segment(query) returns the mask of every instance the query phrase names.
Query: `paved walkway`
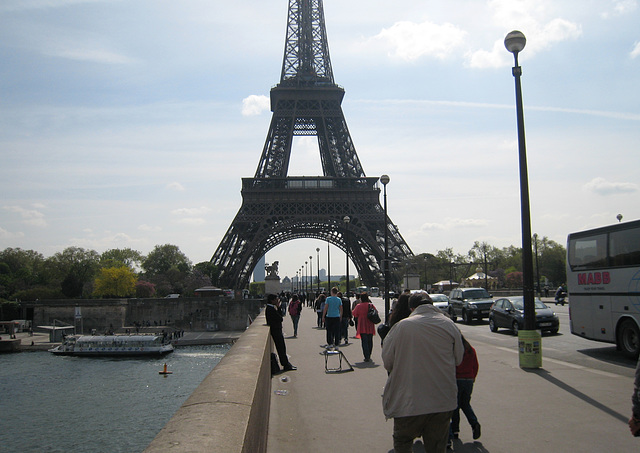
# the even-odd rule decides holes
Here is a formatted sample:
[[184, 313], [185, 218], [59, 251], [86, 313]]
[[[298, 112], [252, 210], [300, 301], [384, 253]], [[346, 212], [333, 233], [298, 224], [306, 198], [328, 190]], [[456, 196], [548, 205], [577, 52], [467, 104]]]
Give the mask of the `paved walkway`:
[[[633, 383], [631, 376], [623, 376], [552, 359], [543, 359], [543, 370], [526, 371], [519, 368], [515, 339], [513, 349], [497, 347], [487, 342], [473, 342], [479, 356], [480, 370], [473, 394], [472, 405], [482, 425], [482, 437], [474, 443], [469, 425], [462, 421], [460, 439], [455, 442], [453, 451], [470, 453], [557, 452], [625, 452], [640, 451], [640, 439], [630, 436], [626, 422], [630, 414], [630, 398]], [[291, 338], [293, 330], [289, 315], [284, 322], [287, 349], [291, 361], [299, 370], [273, 376], [268, 445], [268, 451], [273, 453], [302, 452], [392, 452], [392, 420], [386, 421], [382, 412], [381, 396], [386, 379], [386, 372], [382, 366], [379, 337], [374, 338], [373, 363], [364, 363], [360, 341], [355, 339], [341, 349], [354, 368], [353, 372], [325, 373], [325, 357], [321, 354], [326, 332], [316, 328], [316, 313], [307, 307], [302, 314], [297, 338]], [[414, 452], [424, 452], [422, 445], [418, 439], [414, 445]], [[459, 325], [462, 331], [478, 327]], [[375, 302], [379, 310], [384, 307], [378, 298]]]

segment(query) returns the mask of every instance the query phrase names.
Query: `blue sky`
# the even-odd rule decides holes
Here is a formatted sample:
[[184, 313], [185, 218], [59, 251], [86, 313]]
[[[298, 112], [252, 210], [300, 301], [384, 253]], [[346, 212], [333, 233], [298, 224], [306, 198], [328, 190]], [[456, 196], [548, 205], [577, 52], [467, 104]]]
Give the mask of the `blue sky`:
[[[564, 244], [569, 232], [614, 223], [619, 212], [627, 220], [640, 219], [640, 90], [640, 6], [638, 0], [399, 0], [388, 2], [324, 0], [325, 17], [335, 79], [347, 92], [342, 106], [359, 157], [367, 176], [389, 175], [389, 215], [415, 254], [451, 248], [465, 254], [477, 240], [501, 247], [521, 244], [518, 162], [512, 55], [503, 46], [504, 35], [517, 28], [527, 36], [527, 46], [520, 55], [530, 187], [532, 231]], [[72, 245], [98, 250], [131, 247], [147, 254], [157, 244], [175, 243], [194, 263], [209, 260], [240, 207], [241, 178], [254, 175], [271, 119], [268, 103], [269, 89], [280, 81], [288, 3], [284, 0], [231, 2], [195, 0], [3, 0], [0, 7], [0, 246], [38, 250], [47, 257]], [[282, 244], [267, 254], [267, 262], [280, 261], [280, 276], [294, 275], [308, 257], [321, 247], [321, 267], [326, 267], [326, 244], [311, 239]], [[291, 176], [321, 174], [320, 158], [315, 138], [296, 138], [289, 172]], [[344, 271], [344, 255], [332, 248], [332, 275]]]

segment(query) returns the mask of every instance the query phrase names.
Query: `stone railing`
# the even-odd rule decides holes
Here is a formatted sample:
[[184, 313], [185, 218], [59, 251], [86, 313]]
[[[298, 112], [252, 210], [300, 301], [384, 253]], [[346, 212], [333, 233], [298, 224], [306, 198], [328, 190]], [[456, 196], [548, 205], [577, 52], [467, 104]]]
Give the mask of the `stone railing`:
[[241, 336], [218, 364], [195, 390], [144, 451], [144, 453], [189, 452], [261, 453], [266, 451], [271, 392], [270, 356], [272, 343], [263, 312]]

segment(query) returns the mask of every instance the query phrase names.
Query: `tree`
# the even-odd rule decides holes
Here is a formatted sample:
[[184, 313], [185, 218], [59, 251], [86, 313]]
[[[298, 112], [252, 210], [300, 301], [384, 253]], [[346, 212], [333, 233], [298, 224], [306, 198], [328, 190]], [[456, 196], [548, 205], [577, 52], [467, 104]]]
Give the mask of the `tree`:
[[23, 250], [19, 248], [8, 248], [0, 252], [0, 297], [7, 299], [12, 298], [17, 291], [25, 290], [35, 285], [46, 283], [42, 272], [45, 259], [40, 253], [32, 250]]
[[218, 285], [219, 271], [218, 267], [214, 264], [208, 261], [197, 263], [193, 268], [209, 278], [212, 285]]
[[177, 268], [180, 271], [186, 273], [190, 271], [191, 267], [191, 261], [181, 252], [177, 246], [169, 244], [163, 245], [156, 245], [153, 251], [149, 253], [142, 263], [142, 266], [146, 273], [154, 275], [166, 273], [173, 267]]
[[191, 272], [191, 261], [181, 252], [177, 246], [169, 244], [163, 245], [156, 245], [153, 251], [149, 253], [143, 262], [142, 266], [145, 272], [145, 278], [156, 285], [156, 289], [160, 296], [164, 296], [170, 293], [183, 293], [185, 286], [185, 281]]
[[146, 281], [138, 280], [135, 285], [135, 291], [136, 297], [141, 298], [150, 298], [155, 296], [156, 290], [154, 284]]
[[103, 267], [118, 267], [123, 265], [132, 270], [135, 270], [140, 267], [144, 259], [143, 255], [139, 252], [130, 248], [126, 248], [124, 249], [111, 249], [103, 252], [100, 258], [100, 265]]
[[137, 277], [133, 271], [126, 266], [120, 266], [122, 267], [101, 268], [95, 281], [93, 295], [99, 297], [126, 297], [131, 296], [135, 293]]
[[57, 253], [46, 261], [51, 265], [54, 274], [54, 278], [58, 280], [63, 293], [66, 297], [73, 298], [80, 297], [90, 291], [85, 291], [85, 286], [90, 286], [94, 279], [98, 268], [100, 256], [95, 250], [87, 250], [77, 247], [68, 247], [62, 252]]
[[523, 283], [523, 273], [518, 271], [513, 271], [515, 272], [511, 272], [506, 275], [506, 286], [510, 288], [518, 288], [522, 287]]

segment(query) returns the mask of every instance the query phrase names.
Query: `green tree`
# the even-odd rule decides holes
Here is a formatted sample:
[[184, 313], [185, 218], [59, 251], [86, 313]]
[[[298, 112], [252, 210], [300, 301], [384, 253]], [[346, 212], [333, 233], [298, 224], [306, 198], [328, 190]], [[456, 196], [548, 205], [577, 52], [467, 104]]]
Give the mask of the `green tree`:
[[118, 267], [123, 265], [130, 269], [135, 271], [136, 269], [141, 267], [144, 257], [141, 253], [130, 248], [125, 248], [123, 249], [110, 249], [102, 253], [100, 257], [100, 265], [103, 267]]
[[191, 261], [181, 252], [177, 246], [169, 244], [163, 245], [156, 245], [153, 251], [149, 253], [143, 262], [142, 266], [145, 272], [144, 278], [156, 285], [156, 290], [159, 296], [164, 296], [171, 293], [183, 293], [188, 284], [187, 279], [191, 273], [192, 268]]
[[7, 299], [13, 298], [16, 292], [28, 289], [36, 285], [45, 284], [46, 280], [43, 273], [43, 266], [45, 261], [43, 255], [33, 250], [23, 250], [19, 248], [8, 248], [0, 252], [0, 297]]
[[142, 267], [147, 274], [153, 275], [164, 274], [168, 272], [171, 268], [175, 268], [185, 274], [191, 271], [191, 261], [181, 252], [177, 246], [169, 244], [164, 245], [156, 245], [153, 251], [149, 253], [142, 263]]
[[218, 285], [219, 271], [218, 267], [214, 264], [208, 261], [197, 263], [193, 268], [209, 278], [212, 285]]
[[99, 297], [128, 297], [135, 294], [137, 277], [133, 271], [126, 266], [119, 267], [103, 268], [99, 270], [98, 275], [95, 280], [93, 295]]
[[100, 256], [95, 250], [88, 250], [78, 247], [69, 247], [64, 250], [55, 254], [47, 260], [54, 278], [59, 282], [61, 290], [66, 297], [74, 298], [91, 294], [90, 288], [96, 275], [99, 265]]

